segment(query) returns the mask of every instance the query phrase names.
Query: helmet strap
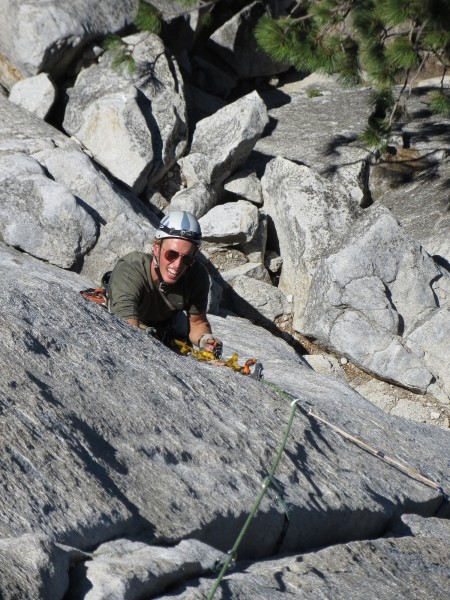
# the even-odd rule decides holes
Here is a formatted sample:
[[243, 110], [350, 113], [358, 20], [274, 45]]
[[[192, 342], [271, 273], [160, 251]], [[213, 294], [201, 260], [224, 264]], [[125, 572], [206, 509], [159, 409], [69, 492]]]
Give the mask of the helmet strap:
[[159, 262], [160, 253], [161, 251], [162, 241], [162, 239], [160, 243], [155, 243], [155, 244], [158, 248], [158, 255], [157, 255], [153, 252], [153, 256], [154, 267], [158, 280], [157, 282], [159, 286], [161, 284], [163, 280], [161, 274]]

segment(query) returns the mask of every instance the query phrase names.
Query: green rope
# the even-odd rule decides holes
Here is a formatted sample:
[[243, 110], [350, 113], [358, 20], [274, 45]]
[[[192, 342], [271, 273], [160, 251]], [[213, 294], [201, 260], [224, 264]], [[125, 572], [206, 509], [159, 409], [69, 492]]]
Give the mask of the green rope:
[[[212, 600], [224, 576], [230, 565], [236, 558], [238, 548], [247, 531], [250, 524], [255, 515], [264, 496], [267, 490], [274, 480], [274, 475], [283, 454], [292, 425], [296, 410], [298, 401], [294, 399], [291, 402], [292, 409], [286, 430], [279, 450], [269, 473], [263, 482], [262, 489], [254, 503], [250, 513], [243, 526], [232, 548], [228, 553], [228, 555], [216, 580], [213, 587], [206, 600]], [[275, 385], [268, 382], [262, 381], [271, 387], [275, 388], [283, 398], [288, 399], [288, 395]]]

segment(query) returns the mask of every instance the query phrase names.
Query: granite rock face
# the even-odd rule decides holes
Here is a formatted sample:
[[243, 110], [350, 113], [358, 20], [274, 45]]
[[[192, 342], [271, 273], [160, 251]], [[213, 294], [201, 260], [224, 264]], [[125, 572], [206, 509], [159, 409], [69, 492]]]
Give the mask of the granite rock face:
[[[134, 32], [137, 1], [14, 2], [0, 2], [0, 433], [2, 444], [0, 479], [0, 598], [7, 600], [140, 600], [144, 597], [203, 598], [209, 593], [220, 562], [235, 542], [278, 452], [291, 415], [293, 423], [275, 477], [238, 549], [237, 562], [218, 589], [217, 597], [244, 598], [434, 598], [449, 592], [449, 436], [444, 414], [450, 404], [449, 370], [450, 286], [447, 226], [449, 119], [432, 115], [426, 105], [432, 87], [412, 91], [407, 122], [397, 122], [393, 145], [379, 158], [358, 141], [369, 114], [370, 88], [342, 89], [334, 79], [312, 76], [283, 84], [280, 67], [262, 58], [248, 32], [265, 9], [280, 15], [293, 10], [291, 0], [222, 2], [185, 9], [175, 1], [153, 0], [163, 19], [161, 35]], [[205, 240], [200, 257], [211, 275], [210, 318], [215, 334], [224, 342], [224, 355], [242, 364], [252, 357], [262, 363], [262, 380], [183, 356], [79, 295], [130, 250], [149, 250], [159, 216], [175, 209], [189, 210], [201, 219]], [[107, 33], [124, 34], [118, 43], [134, 69], [118, 68], [114, 50], [100, 47]], [[345, 382], [354, 370], [362, 394], [377, 398], [370, 403]], [[317, 350], [321, 353], [303, 358], [298, 346]], [[214, 14], [206, 37], [203, 16]], [[439, 423], [440, 428], [419, 424], [421, 420]], [[261, 73], [281, 75], [261, 80]]]
[[63, 548], [51, 541], [44, 535], [25, 534], [17, 537], [0, 539], [0, 592], [2, 600], [15, 600], [19, 598], [34, 598], [42, 600], [61, 600], [69, 586], [69, 566], [70, 554]]
[[226, 356], [237, 352], [241, 361], [254, 355], [263, 362], [265, 380], [282, 391], [224, 368], [210, 366], [179, 356], [149, 336], [79, 296], [87, 280], [2, 246], [0, 266], [3, 284], [0, 294], [2, 335], [0, 339], [2, 408], [1, 435], [6, 448], [1, 475], [1, 538], [11, 538], [27, 534], [44, 535], [49, 540], [86, 552], [113, 538], [137, 538], [152, 546], [171, 546], [192, 538], [223, 552], [232, 546], [278, 449], [292, 408], [288, 399], [298, 398], [299, 406], [284, 457], [275, 476], [290, 510], [287, 530], [284, 512], [274, 504], [271, 493], [264, 500], [240, 550], [240, 559], [269, 557], [278, 552], [297, 553], [332, 544], [379, 536], [398, 515], [408, 511], [426, 516], [446, 516], [437, 487], [430, 487], [346, 441], [316, 417], [325, 418], [438, 482], [445, 481], [450, 440], [445, 431], [386, 416], [340, 381], [314, 373], [284, 341], [240, 318], [211, 316], [215, 332], [224, 342]]
[[[215, 597], [220, 599], [249, 600], [256, 598], [263, 600], [277, 600], [287, 597], [309, 598], [316, 599], [331, 598], [335, 599], [362, 598], [373, 600], [388, 600], [393, 597], [423, 600], [440, 597], [450, 592], [450, 577], [448, 536], [450, 530], [447, 521], [419, 518], [420, 522], [434, 521], [433, 526], [426, 529], [419, 536], [395, 537], [388, 536], [370, 541], [359, 541], [320, 550], [298, 556], [266, 561], [253, 564], [246, 563], [227, 576]], [[178, 600], [202, 599], [212, 588], [212, 580], [201, 579], [193, 582], [177, 593], [164, 596], [160, 598], [174, 598]]]

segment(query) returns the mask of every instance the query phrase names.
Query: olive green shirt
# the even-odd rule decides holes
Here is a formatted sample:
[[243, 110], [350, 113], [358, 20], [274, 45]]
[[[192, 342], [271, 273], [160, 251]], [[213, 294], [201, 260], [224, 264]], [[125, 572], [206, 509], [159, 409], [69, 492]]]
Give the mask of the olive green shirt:
[[112, 272], [108, 286], [108, 302], [111, 312], [125, 319], [137, 319], [145, 325], [154, 326], [170, 318], [183, 309], [189, 314], [200, 314], [206, 312], [209, 287], [209, 278], [205, 267], [197, 261], [173, 284], [162, 283], [162, 288], [172, 307], [170, 307], [163, 297], [163, 293], [152, 281], [150, 268], [153, 257], [149, 254], [134, 251], [119, 259]]

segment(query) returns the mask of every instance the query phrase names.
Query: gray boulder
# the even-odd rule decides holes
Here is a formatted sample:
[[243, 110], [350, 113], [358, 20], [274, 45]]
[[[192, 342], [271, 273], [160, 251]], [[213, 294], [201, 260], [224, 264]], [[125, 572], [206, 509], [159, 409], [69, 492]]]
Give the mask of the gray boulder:
[[0, 539], [0, 593], [2, 600], [34, 599], [45, 600], [61, 600], [69, 587], [69, 554], [63, 549], [43, 535], [24, 534], [20, 536]]
[[121, 30], [131, 23], [135, 17], [138, 4], [137, 0], [105, 0], [100, 3], [95, 0], [56, 0], [43, 3], [39, 0], [32, 0], [25, 3], [2, 0], [0, 26], [0, 52], [10, 61], [23, 77], [33, 76], [43, 71], [50, 73], [56, 77], [64, 74], [69, 64], [89, 41]]
[[[6, 196], [6, 186], [2, 189], [7, 204], [2, 203], [2, 210], [7, 212], [3, 225], [13, 231], [4, 236], [5, 242], [22, 247], [27, 251], [66, 268], [75, 264], [89, 278], [98, 284], [103, 273], [112, 268], [119, 257], [132, 249], [146, 249], [154, 234], [154, 229], [158, 221], [154, 213], [144, 206], [132, 192], [109, 180], [75, 142], [28, 111], [0, 97], [0, 137], [1, 161], [6, 165], [4, 175], [16, 191], [12, 197]], [[41, 212], [39, 202], [26, 209], [31, 200], [28, 187], [39, 185], [40, 193], [45, 191], [47, 206], [55, 192], [54, 202], [60, 213], [52, 209], [49, 214]], [[83, 231], [95, 231], [84, 241]], [[83, 223], [90, 224], [86, 230]]]
[[248, 169], [234, 174], [224, 182], [224, 189], [234, 194], [239, 198], [248, 200], [255, 203], [257, 205], [262, 205], [263, 201], [262, 195], [261, 182], [254, 170]]
[[233, 296], [233, 307], [238, 315], [257, 323], [265, 322], [274, 323], [277, 317], [284, 315], [290, 314], [291, 310], [290, 306], [284, 293], [270, 283], [253, 278], [246, 275], [239, 275], [232, 279], [231, 285], [235, 293]]
[[239, 247], [250, 262], [256, 262], [264, 264], [264, 260], [266, 249], [268, 230], [267, 216], [261, 211], [259, 211], [259, 223], [254, 237], [248, 242], [242, 243]]
[[234, 280], [238, 277], [243, 276], [249, 277], [267, 283], [271, 283], [270, 277], [265, 267], [259, 262], [258, 263], [246, 262], [245, 264], [239, 265], [231, 269], [226, 270], [221, 273], [224, 280], [229, 283], [232, 284]]
[[[430, 350], [434, 342], [425, 334], [426, 326], [421, 336], [417, 329], [431, 323], [430, 318], [439, 307], [432, 286], [435, 281], [446, 276], [416, 242], [407, 236], [386, 208], [375, 206], [366, 210], [355, 225], [348, 239], [341, 248], [320, 261], [313, 276], [303, 322], [303, 333], [345, 356], [362, 368], [411, 389], [425, 392], [435, 376], [443, 386], [447, 383], [441, 377], [446, 359]], [[446, 343], [441, 335], [437, 341], [437, 353], [446, 351]], [[420, 337], [423, 351], [413, 341], [415, 336]], [[425, 347], [428, 351], [428, 361], [424, 360]], [[414, 351], [408, 347], [414, 345]]]
[[85, 276], [99, 284], [101, 277], [105, 271], [112, 269], [119, 258], [133, 250], [149, 251], [158, 221], [155, 214], [143, 205], [131, 191], [121, 188], [108, 179], [89, 157], [77, 148], [65, 149], [56, 148], [35, 153], [35, 157], [55, 180], [63, 183], [75, 196], [81, 200], [95, 220], [99, 230], [99, 236], [96, 244], [84, 258], [80, 271]]
[[217, 197], [213, 188], [209, 185], [199, 182], [187, 188], [181, 190], [174, 195], [171, 200], [169, 210], [183, 210], [191, 213], [198, 219], [199, 219], [215, 206], [217, 201]]
[[417, 355], [423, 359], [425, 365], [435, 376], [447, 397], [450, 401], [450, 371], [449, 367], [450, 347], [450, 337], [448, 333], [450, 330], [450, 309], [440, 308], [432, 311], [424, 318], [420, 321], [407, 337], [406, 345]]
[[72, 267], [95, 245], [98, 235], [96, 223], [74, 195], [63, 185], [48, 178], [41, 165], [31, 157], [23, 155], [8, 155], [0, 158], [0, 235], [7, 244], [19, 248], [28, 253], [64, 268]]
[[99, 63], [84, 70], [78, 76], [74, 86], [69, 92], [69, 99], [63, 124], [65, 130], [78, 139], [111, 174], [131, 187], [138, 193], [161, 178], [184, 152], [187, 140], [186, 110], [182, 88], [182, 79], [176, 64], [167, 54], [162, 41], [155, 34], [139, 33], [122, 39], [136, 66], [132, 75], [125, 70], [113, 69], [114, 53], [110, 50], [100, 58]]
[[333, 184], [308, 167], [296, 164], [279, 156], [267, 165], [262, 181], [264, 204], [263, 210], [272, 220], [276, 233], [283, 263], [279, 286], [284, 293], [294, 295], [294, 327], [302, 333], [303, 327], [302, 322], [312, 278], [319, 260], [329, 254], [332, 247], [345, 238], [355, 219], [359, 210], [344, 187], [336, 182]]
[[0, 150], [2, 154], [24, 153], [30, 155], [42, 150], [50, 150], [56, 147], [61, 148], [73, 148], [77, 145], [65, 135], [26, 110], [14, 104], [2, 96], [0, 96]]
[[250, 242], [254, 237], [257, 231], [259, 223], [259, 213], [257, 207], [248, 201], [240, 200], [236, 202], [230, 202], [215, 206], [199, 220], [201, 226], [203, 238], [207, 241], [230, 245]]
[[212, 570], [215, 563], [224, 557], [222, 553], [196, 540], [184, 540], [172, 548], [157, 547], [141, 541], [120, 539], [100, 545], [93, 554], [91, 560], [77, 567], [72, 574], [73, 583], [68, 600], [138, 600], [144, 598], [152, 598], [161, 593], [167, 588], [191, 578], [200, 576]]
[[15, 104], [19, 105], [34, 113], [40, 118], [45, 119], [54, 104], [56, 97], [56, 88], [46, 73], [40, 73], [40, 74], [17, 82], [13, 85], [8, 99]]
[[217, 186], [244, 164], [252, 151], [256, 142], [261, 136], [268, 121], [267, 110], [263, 101], [257, 92], [253, 92], [220, 109], [213, 115], [198, 122], [194, 134], [190, 152], [187, 156], [178, 161], [188, 186], [199, 181]]
[[282, 88], [264, 94], [263, 97], [269, 108], [269, 117], [277, 126], [272, 129], [255, 144], [255, 160], [260, 163], [266, 161], [268, 157], [282, 156], [286, 159], [305, 165], [344, 187], [356, 204], [365, 204], [370, 197], [367, 185], [371, 155], [370, 151], [362, 147], [357, 138], [364, 131], [371, 109], [368, 103], [371, 92], [369, 88], [351, 89], [343, 88], [331, 79], [316, 82], [317, 77], [312, 82], [310, 87], [320, 95], [308, 98], [308, 89], [304, 82], [300, 81], [300, 89], [290, 87], [286, 94]]
[[275, 74], [288, 70], [289, 65], [275, 62], [265, 53], [258, 46], [255, 38], [254, 31], [257, 22], [263, 15], [268, 14], [267, 3], [257, 0], [236, 13], [209, 37], [209, 47], [220, 56], [236, 73], [240, 79], [244, 79]]

